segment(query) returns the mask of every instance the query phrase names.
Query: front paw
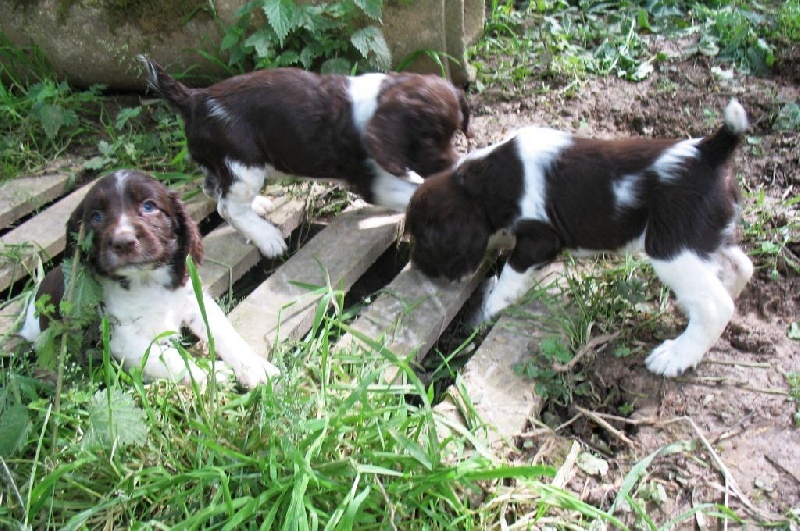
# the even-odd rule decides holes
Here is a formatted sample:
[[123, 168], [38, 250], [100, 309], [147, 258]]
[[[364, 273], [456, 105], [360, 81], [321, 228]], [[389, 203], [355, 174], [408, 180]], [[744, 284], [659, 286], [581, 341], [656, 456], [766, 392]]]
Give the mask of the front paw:
[[269, 198], [264, 196], [259, 195], [254, 198], [251, 204], [252, 210], [262, 218], [266, 218], [268, 214], [269, 214], [275, 210], [275, 205], [273, 201]]
[[685, 341], [677, 340], [667, 340], [656, 348], [646, 359], [646, 366], [651, 372], [668, 377], [674, 377], [683, 373], [684, 371], [697, 365], [701, 359], [703, 354], [702, 352], [698, 355], [693, 351], [697, 350], [689, 346], [685, 345]]
[[273, 258], [281, 256], [286, 252], [288, 248], [281, 232], [277, 227], [268, 223], [264, 223], [264, 225], [253, 239], [253, 243], [258, 247], [262, 255], [268, 258]]
[[236, 374], [237, 379], [245, 388], [252, 389], [261, 384], [265, 384], [271, 379], [275, 378], [281, 374], [278, 368], [260, 356], [254, 354], [246, 359], [239, 362], [234, 369]]

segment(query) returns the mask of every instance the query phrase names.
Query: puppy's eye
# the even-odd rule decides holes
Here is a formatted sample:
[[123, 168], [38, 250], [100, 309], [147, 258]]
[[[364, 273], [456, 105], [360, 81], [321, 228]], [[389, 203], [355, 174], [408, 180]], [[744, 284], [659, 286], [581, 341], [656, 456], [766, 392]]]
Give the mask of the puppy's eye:
[[141, 208], [143, 213], [150, 213], [154, 212], [158, 209], [156, 204], [153, 200], [147, 200], [142, 203], [142, 204]]
[[90, 221], [91, 223], [96, 225], [101, 223], [105, 220], [105, 216], [103, 212], [97, 211], [95, 211], [91, 213], [90, 217]]

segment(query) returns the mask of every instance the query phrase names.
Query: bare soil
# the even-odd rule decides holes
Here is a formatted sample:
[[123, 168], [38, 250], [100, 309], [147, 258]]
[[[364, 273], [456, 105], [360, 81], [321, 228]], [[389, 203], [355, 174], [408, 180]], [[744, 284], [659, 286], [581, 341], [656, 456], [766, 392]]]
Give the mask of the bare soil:
[[[620, 359], [599, 355], [584, 365], [595, 398], [579, 399], [561, 415], [564, 422], [575, 416], [578, 405], [595, 412], [619, 414], [615, 405], [632, 404], [635, 411], [625, 420], [608, 419], [611, 429], [586, 414], [557, 433], [561, 445], [574, 439], [609, 463], [609, 472], [600, 478], [577, 470], [568, 487], [596, 506], [610, 507], [625, 475], [646, 456], [676, 441], [695, 440], [694, 449], [654, 459], [642, 483], [664, 486], [665, 499], [648, 507], [655, 522], [664, 522], [704, 502], [726, 504], [749, 522], [783, 522], [794, 510], [794, 527], [800, 519], [800, 432], [793, 418], [800, 404], [792, 401], [785, 373], [800, 372], [800, 341], [788, 338], [789, 326], [800, 319], [800, 276], [778, 259], [776, 279], [766, 258], [756, 253], [761, 242], [744, 240], [744, 246], [752, 255], [758, 271], [737, 302], [737, 312], [726, 331], [698, 368], [676, 379], [665, 379], [649, 373], [643, 363], [646, 354]], [[773, 228], [799, 217], [797, 206], [791, 212], [781, 211], [777, 203], [800, 193], [800, 142], [797, 131], [783, 132], [775, 129], [774, 118], [784, 102], [800, 102], [800, 49], [795, 46], [782, 51], [770, 77], [718, 76], [707, 58], [695, 58], [659, 66], [650, 78], [637, 84], [614, 78], [588, 79], [570, 96], [537, 91], [540, 80], [514, 90], [491, 89], [472, 96], [474, 148], [495, 142], [516, 128], [527, 125], [542, 125], [564, 129], [578, 134], [607, 138], [629, 136], [686, 138], [707, 135], [719, 125], [724, 107], [731, 97], [738, 98], [748, 112], [751, 125], [748, 138], [735, 157], [746, 195], [744, 222], [756, 222], [753, 191], [764, 190]], [[552, 433], [520, 441], [519, 459], [545, 458], [559, 466]], [[793, 233], [785, 250], [788, 257], [800, 257], [800, 234]], [[681, 525], [704, 527], [720, 523], [702, 514]], [[676, 330], [686, 321], [675, 308], [674, 322], [663, 324]], [[725, 469], [731, 474], [726, 488]], [[713, 450], [704, 446], [703, 437]]]

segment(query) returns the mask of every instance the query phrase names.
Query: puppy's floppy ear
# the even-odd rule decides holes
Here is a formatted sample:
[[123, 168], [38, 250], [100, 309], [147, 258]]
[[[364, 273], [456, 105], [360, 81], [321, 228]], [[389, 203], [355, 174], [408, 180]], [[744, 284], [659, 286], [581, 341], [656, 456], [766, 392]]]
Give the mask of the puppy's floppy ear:
[[81, 224], [83, 222], [85, 206], [85, 198], [72, 212], [66, 224], [66, 232], [65, 255], [68, 258], [72, 258], [79, 240], [77, 240], [80, 230]]
[[202, 263], [204, 253], [202, 240], [198, 226], [192, 218], [187, 213], [183, 202], [175, 192], [169, 192], [169, 198], [171, 205], [172, 218], [175, 236], [177, 242], [176, 257], [182, 264], [185, 260], [186, 256], [191, 255], [194, 262], [198, 265]]

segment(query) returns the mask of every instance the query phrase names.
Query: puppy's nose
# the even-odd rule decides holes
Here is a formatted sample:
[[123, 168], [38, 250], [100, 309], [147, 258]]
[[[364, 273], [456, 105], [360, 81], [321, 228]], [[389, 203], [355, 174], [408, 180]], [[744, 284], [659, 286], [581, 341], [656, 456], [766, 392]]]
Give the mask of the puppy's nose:
[[134, 232], [131, 230], [124, 230], [120, 231], [117, 231], [114, 235], [111, 242], [114, 251], [120, 254], [125, 254], [133, 251], [136, 243], [136, 238]]

